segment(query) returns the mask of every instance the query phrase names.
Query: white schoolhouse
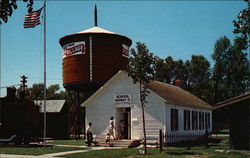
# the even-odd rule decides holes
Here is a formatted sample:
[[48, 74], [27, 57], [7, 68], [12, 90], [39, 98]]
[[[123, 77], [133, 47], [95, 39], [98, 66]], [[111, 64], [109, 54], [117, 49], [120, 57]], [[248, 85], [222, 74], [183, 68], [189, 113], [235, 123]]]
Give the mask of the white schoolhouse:
[[[209, 132], [212, 128], [212, 106], [211, 106], [192, 94], [178, 87], [157, 81], [153, 81], [148, 86], [150, 92], [147, 98], [145, 109], [146, 133], [148, 138], [153, 137], [157, 138], [160, 129], [162, 129], [164, 133], [176, 133], [197, 134], [204, 133], [207, 128]], [[132, 78], [124, 71], [120, 71], [115, 75], [81, 105], [86, 108], [86, 124], [91, 121], [93, 125], [93, 134], [96, 134], [98, 139], [104, 139], [108, 131], [110, 117], [114, 116], [116, 127], [121, 120], [125, 120], [126, 128], [125, 139], [143, 139], [142, 124], [142, 114], [139, 93], [139, 84], [134, 84]]]

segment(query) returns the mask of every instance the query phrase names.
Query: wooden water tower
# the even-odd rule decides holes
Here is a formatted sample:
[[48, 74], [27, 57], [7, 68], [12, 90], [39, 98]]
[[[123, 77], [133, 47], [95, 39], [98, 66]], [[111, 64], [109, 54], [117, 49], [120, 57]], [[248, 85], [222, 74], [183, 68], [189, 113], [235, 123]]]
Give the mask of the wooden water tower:
[[[86, 30], [62, 37], [59, 42], [63, 49], [63, 56], [62, 54], [63, 61], [62, 65], [63, 77], [63, 86], [68, 92], [73, 91], [75, 95], [73, 98], [73, 103], [70, 109], [70, 122], [69, 120], [70, 128], [69, 133], [73, 134], [85, 127], [82, 127], [78, 124], [82, 124], [85, 126], [85, 121], [80, 121], [81, 116], [85, 116], [85, 110], [83, 110], [83, 115], [80, 111], [80, 105], [83, 100], [88, 98], [92, 94], [116, 73], [120, 70], [126, 70], [128, 62], [129, 52], [129, 48], [133, 42], [128, 37], [97, 27], [97, 10], [95, 5], [95, 18], [94, 27]], [[80, 101], [79, 93], [84, 93], [84, 99]]]

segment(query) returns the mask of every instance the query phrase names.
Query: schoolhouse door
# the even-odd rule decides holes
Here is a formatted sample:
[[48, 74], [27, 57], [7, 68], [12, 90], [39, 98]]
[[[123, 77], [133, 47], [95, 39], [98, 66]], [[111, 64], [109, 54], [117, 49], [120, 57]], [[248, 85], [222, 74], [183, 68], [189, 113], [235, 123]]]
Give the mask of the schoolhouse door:
[[[124, 132], [123, 139], [131, 139], [131, 108], [129, 107], [118, 107], [116, 108], [115, 121], [116, 127], [120, 128], [120, 124], [123, 119], [124, 125]], [[117, 138], [119, 134], [119, 130], [118, 128], [116, 132], [116, 136]]]

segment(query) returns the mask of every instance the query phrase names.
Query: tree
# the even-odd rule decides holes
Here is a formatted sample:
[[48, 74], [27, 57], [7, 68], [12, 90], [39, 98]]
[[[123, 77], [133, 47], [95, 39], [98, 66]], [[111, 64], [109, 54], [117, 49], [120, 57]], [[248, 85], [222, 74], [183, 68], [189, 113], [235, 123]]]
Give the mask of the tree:
[[250, 39], [250, 5], [248, 5], [248, 8], [242, 10], [237, 17], [237, 19], [233, 21], [234, 27], [235, 27], [233, 31], [237, 36], [235, 39], [235, 41], [240, 49], [245, 50], [249, 47]]
[[188, 81], [187, 90], [189, 91], [201, 99], [207, 102], [210, 102], [211, 104], [211, 92], [212, 86], [210, 76], [211, 76], [210, 69], [210, 64], [208, 60], [203, 56], [199, 55], [192, 55], [192, 57], [191, 61], [186, 61], [186, 67], [188, 74]]
[[166, 73], [166, 65], [163, 59], [162, 59], [157, 56], [155, 56], [154, 59], [154, 65], [153, 63], [154, 69], [154, 79], [159, 81], [163, 82], [165, 81]]
[[185, 63], [180, 59], [174, 62], [173, 77], [173, 84], [175, 84], [174, 81], [178, 79], [182, 81], [184, 84], [188, 79], [188, 71]]
[[149, 52], [148, 48], [147, 47], [144, 43], [137, 42], [136, 45], [136, 49], [137, 50], [133, 49], [131, 51], [132, 56], [129, 59], [128, 71], [129, 76], [131, 76], [134, 82], [135, 83], [139, 82], [140, 88], [140, 99], [142, 111], [143, 129], [144, 142], [145, 154], [147, 154], [146, 138], [145, 121], [145, 117], [144, 112], [145, 104], [147, 103], [146, 98], [149, 92], [146, 86], [153, 78], [154, 70], [154, 65], [153, 67], [154, 61], [153, 54]]
[[[58, 91], [60, 90], [60, 86], [57, 84], [53, 84], [51, 85], [46, 89], [47, 93], [47, 97], [45, 98], [50, 99], [65, 99], [67, 97], [67, 93], [64, 91]], [[31, 88], [28, 88], [29, 94], [29, 99], [34, 100], [36, 100], [43, 99], [44, 85], [43, 83], [36, 83], [34, 84], [33, 84]]]
[[36, 83], [34, 84], [33, 84], [31, 88], [28, 88], [29, 94], [28, 98], [31, 100], [38, 100], [43, 98], [44, 84], [42, 83]]
[[[248, 2], [248, 8], [244, 9], [238, 14], [237, 19], [233, 21], [234, 27], [235, 27], [233, 31], [236, 35], [236, 37], [234, 40], [234, 47], [236, 47], [236, 50], [242, 51], [246, 51], [247, 54], [248, 52], [249, 57], [248, 62], [248, 75], [250, 71], [250, 34], [250, 2]], [[247, 89], [250, 90], [250, 75], [249, 75], [248, 80], [247, 87], [248, 85]], [[247, 52], [247, 47], [249, 49]]]
[[172, 83], [174, 79], [175, 69], [176, 63], [171, 56], [169, 56], [164, 60], [160, 58], [157, 56], [155, 56], [154, 59], [154, 77], [155, 80], [170, 84], [171, 83]]
[[230, 40], [225, 36], [217, 40], [215, 44], [214, 52], [212, 55], [212, 57], [215, 62], [214, 68], [213, 71], [214, 89], [215, 89], [214, 93], [215, 97], [214, 102], [216, 103], [220, 101], [222, 101], [241, 94], [245, 92], [247, 88], [248, 76], [249, 75], [248, 64], [247, 60], [246, 55], [235, 42], [234, 45], [231, 45]]
[[174, 72], [175, 62], [171, 56], [168, 56], [165, 60], [166, 65], [165, 68], [166, 66], [165, 72], [166, 70], [165, 75], [166, 73], [165, 82], [166, 83], [170, 84], [173, 80], [174, 74]]
[[[16, 0], [1, 0], [0, 3], [0, 23], [1, 25], [3, 20], [6, 24], [7, 23], [9, 16], [10, 18], [13, 12], [13, 10], [17, 9], [18, 6], [17, 5]], [[33, 5], [33, 0], [24, 0], [22, 1], [27, 3], [27, 5], [28, 11], [31, 12], [33, 8], [32, 9]]]

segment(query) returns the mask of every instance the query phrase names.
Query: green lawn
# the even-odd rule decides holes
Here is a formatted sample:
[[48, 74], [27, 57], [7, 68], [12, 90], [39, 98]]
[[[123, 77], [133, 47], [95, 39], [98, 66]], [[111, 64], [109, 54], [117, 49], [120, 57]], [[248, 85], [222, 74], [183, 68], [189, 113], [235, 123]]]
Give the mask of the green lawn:
[[217, 134], [229, 134], [229, 128], [225, 128], [227, 129], [222, 129], [217, 132]]
[[225, 146], [211, 146], [210, 148], [206, 149], [202, 146], [197, 146], [199, 147], [192, 147], [191, 150], [187, 150], [187, 148], [179, 147], [170, 147], [164, 148], [163, 152], [159, 154], [159, 149], [150, 149], [148, 150], [148, 154], [149, 155], [145, 156], [139, 154], [139, 150], [143, 150], [141, 149], [116, 149], [110, 150], [92, 151], [84, 153], [73, 154], [69, 155], [65, 155], [62, 157], [73, 158], [83, 157], [94, 158], [100, 157], [105, 158], [134, 158], [140, 158], [144, 157], [151, 158], [162, 158], [166, 157], [171, 158], [178, 158], [182, 157], [191, 158], [195, 157], [214, 158], [225, 158], [223, 157], [230, 158], [247, 158], [250, 156], [246, 156], [248, 155], [236, 152], [225, 153], [227, 152], [221, 153], [213, 151], [216, 149], [222, 149], [226, 151], [229, 148]]
[[54, 140], [48, 143], [49, 144], [55, 144], [66, 145], [70, 145], [81, 146], [85, 145], [85, 142], [82, 140]]
[[[217, 144], [211, 144], [207, 150], [204, 146], [197, 146], [193, 147], [189, 150], [185, 147], [168, 147], [164, 148], [163, 152], [159, 154], [159, 149], [148, 149], [148, 154], [145, 156], [139, 154], [139, 150], [144, 150], [135, 148], [133, 149], [118, 149], [93, 151], [75, 154], [68, 155], [64, 155], [63, 157], [72, 158], [89, 157], [87, 158], [100, 158], [98, 157], [107, 158], [140, 158], [144, 157], [151, 158], [161, 158], [165, 157], [176, 158], [184, 157], [189, 158], [196, 158], [200, 157], [205, 158], [247, 158], [250, 156], [248, 155], [237, 152], [232, 152], [226, 153], [229, 149], [228, 140], [224, 140]], [[83, 150], [87, 148], [73, 147], [64, 147], [54, 146], [43, 148], [45, 147], [8, 147], [0, 146], [0, 154], [7, 154], [30, 155], [40, 155], [52, 153], [62, 152], [76, 150]], [[57, 140], [51, 143], [55, 144], [66, 145], [73, 145], [80, 146], [84, 144], [84, 141], [68, 140]], [[216, 148], [218, 150], [224, 150], [224, 153], [215, 152]]]
[[43, 148], [45, 147], [2, 147], [1, 145], [0, 149], [0, 153], [3, 154], [9, 154], [26, 155], [40, 155], [52, 153], [68, 151], [76, 150], [80, 150], [79, 149], [78, 147], [72, 148], [74, 147], [62, 147], [54, 146]]

